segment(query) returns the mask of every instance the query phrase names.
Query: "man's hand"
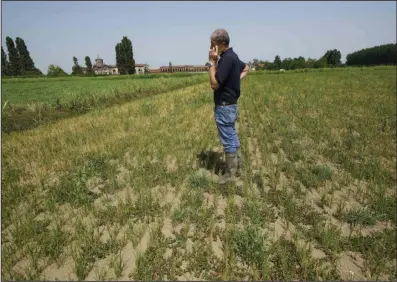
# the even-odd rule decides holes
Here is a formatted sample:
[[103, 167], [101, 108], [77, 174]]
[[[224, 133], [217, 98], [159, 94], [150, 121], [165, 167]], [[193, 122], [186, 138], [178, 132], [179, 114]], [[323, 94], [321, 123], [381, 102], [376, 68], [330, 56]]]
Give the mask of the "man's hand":
[[218, 46], [214, 46], [216, 47], [210, 49], [209, 52], [209, 59], [210, 63], [216, 64], [215, 63], [217, 62], [218, 56], [219, 55], [218, 52]]
[[209, 53], [209, 61], [211, 64], [212, 65], [209, 70], [210, 82], [211, 87], [214, 91], [215, 90], [220, 87], [219, 86], [219, 85], [215, 78], [216, 68], [215, 66], [218, 58], [218, 48], [216, 45], [214, 48], [210, 48]]

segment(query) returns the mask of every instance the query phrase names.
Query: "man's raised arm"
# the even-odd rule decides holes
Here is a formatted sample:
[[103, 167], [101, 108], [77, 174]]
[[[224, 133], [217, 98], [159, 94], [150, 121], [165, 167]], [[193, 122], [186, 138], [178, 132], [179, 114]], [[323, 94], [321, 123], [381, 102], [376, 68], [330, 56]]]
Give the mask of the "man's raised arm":
[[[232, 59], [229, 57], [224, 57], [222, 61], [222, 64], [219, 64], [218, 67], [212, 66], [210, 68], [210, 80], [211, 88], [214, 90], [218, 89], [218, 88], [226, 82], [230, 75], [230, 73], [232, 69]], [[216, 52], [211, 55], [213, 56], [210, 56], [210, 63], [215, 65], [216, 63], [215, 57], [218, 53], [217, 49]]]
[[209, 69], [210, 84], [212, 89], [215, 90], [219, 88], [219, 84], [216, 78], [216, 63], [218, 56], [218, 50], [217, 46], [215, 47], [210, 49], [209, 52], [209, 60], [211, 65]]

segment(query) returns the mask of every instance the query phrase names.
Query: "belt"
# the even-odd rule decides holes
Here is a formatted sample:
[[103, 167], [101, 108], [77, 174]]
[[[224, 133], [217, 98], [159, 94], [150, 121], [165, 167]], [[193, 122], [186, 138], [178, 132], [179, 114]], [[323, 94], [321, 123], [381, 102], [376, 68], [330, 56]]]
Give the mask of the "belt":
[[216, 104], [216, 106], [228, 106], [237, 104], [235, 103], [229, 103], [223, 102], [219, 104]]

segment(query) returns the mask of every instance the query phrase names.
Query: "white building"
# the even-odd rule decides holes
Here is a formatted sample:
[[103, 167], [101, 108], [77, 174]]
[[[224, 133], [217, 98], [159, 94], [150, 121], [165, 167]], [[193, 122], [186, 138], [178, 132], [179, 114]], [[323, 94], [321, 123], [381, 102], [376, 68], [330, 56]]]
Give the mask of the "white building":
[[[116, 75], [120, 74], [117, 65], [108, 65], [104, 64], [103, 59], [102, 59], [98, 56], [95, 60], [95, 64], [93, 65], [93, 69], [95, 73], [95, 74], [106, 75]], [[148, 66], [145, 64], [135, 64], [135, 74], [144, 74], [145, 72], [145, 68]], [[83, 71], [86, 71], [85, 67]]]

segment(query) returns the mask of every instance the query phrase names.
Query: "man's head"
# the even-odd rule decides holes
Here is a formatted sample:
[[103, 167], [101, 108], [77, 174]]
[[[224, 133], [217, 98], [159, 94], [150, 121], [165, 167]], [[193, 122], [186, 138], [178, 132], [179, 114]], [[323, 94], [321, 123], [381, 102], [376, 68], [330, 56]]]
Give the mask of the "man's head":
[[210, 38], [211, 42], [211, 48], [213, 48], [216, 46], [218, 46], [218, 50], [219, 54], [220, 54], [229, 48], [230, 39], [229, 36], [228, 32], [224, 29], [216, 29], [212, 34]]

